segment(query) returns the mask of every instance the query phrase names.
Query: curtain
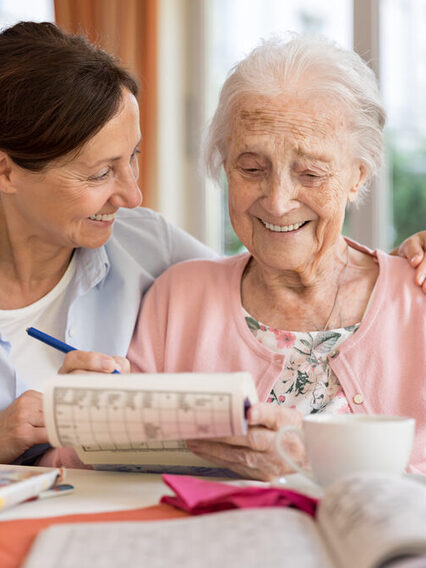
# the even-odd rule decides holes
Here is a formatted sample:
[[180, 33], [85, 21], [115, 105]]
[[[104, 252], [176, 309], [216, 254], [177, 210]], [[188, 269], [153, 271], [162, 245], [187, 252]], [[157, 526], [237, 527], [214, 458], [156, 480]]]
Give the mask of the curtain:
[[93, 42], [119, 58], [124, 66], [135, 74], [139, 79], [141, 87], [139, 98], [141, 112], [142, 152], [139, 157], [140, 173], [139, 181], [144, 197], [143, 204], [148, 207], [156, 208], [157, 178], [156, 172], [157, 154], [156, 148], [157, 140], [156, 124], [157, 108], [157, 19], [156, 0], [54, 0], [56, 24], [67, 32], [84, 34]]

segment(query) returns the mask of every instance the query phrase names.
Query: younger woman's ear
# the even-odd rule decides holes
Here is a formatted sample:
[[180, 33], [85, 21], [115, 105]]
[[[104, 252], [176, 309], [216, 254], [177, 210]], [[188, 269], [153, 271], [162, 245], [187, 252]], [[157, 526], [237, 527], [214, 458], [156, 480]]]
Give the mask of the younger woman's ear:
[[15, 193], [15, 189], [11, 181], [12, 162], [9, 156], [4, 152], [0, 150], [0, 192], [10, 194]]
[[364, 185], [367, 180], [367, 176], [368, 174], [367, 169], [364, 164], [360, 162], [356, 169], [354, 179], [348, 194], [348, 202], [353, 203], [356, 199], [359, 192]]

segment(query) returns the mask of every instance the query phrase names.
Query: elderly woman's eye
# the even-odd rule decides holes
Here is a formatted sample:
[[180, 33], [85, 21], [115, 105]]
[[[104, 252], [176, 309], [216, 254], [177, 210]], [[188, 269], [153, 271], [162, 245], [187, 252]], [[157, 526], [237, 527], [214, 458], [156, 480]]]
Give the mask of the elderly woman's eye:
[[303, 179], [308, 183], [316, 183], [320, 182], [323, 178], [324, 176], [319, 173], [311, 172], [303, 172], [302, 175], [302, 179]]
[[248, 175], [253, 176], [257, 176], [262, 174], [263, 173], [263, 169], [259, 167], [254, 166], [252, 167], [247, 167], [241, 166], [240, 169], [242, 173]]

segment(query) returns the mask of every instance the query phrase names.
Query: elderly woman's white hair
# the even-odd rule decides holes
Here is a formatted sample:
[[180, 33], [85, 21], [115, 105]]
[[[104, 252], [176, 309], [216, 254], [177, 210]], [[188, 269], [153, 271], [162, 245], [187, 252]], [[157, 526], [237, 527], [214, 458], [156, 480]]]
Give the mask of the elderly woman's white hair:
[[236, 105], [246, 95], [259, 95], [271, 97], [302, 87], [304, 96], [323, 97], [333, 105], [339, 102], [347, 112], [350, 130], [354, 138], [355, 157], [362, 159], [370, 179], [380, 166], [383, 158], [383, 129], [385, 121], [385, 115], [375, 75], [359, 55], [352, 51], [343, 49], [327, 39], [295, 35], [288, 41], [275, 38], [264, 42], [233, 68], [227, 78], [222, 88], [218, 105], [207, 132], [204, 148], [204, 157], [208, 172], [213, 179], [220, 182], [221, 168], [226, 156], [226, 142]]

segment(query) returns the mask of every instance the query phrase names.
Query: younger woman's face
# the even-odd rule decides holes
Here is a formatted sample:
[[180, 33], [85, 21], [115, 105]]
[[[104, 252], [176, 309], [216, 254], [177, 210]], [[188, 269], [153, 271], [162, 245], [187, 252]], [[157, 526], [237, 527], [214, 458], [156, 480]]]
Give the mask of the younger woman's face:
[[96, 248], [102, 246], [111, 236], [115, 215], [120, 207], [133, 208], [141, 204], [142, 198], [138, 185], [138, 164], [137, 160], [138, 146], [141, 139], [138, 104], [134, 96], [127, 90], [123, 90], [123, 99], [118, 113], [91, 139], [81, 149], [74, 158], [59, 159], [42, 172], [31, 172], [13, 164], [10, 174], [12, 192], [2, 198], [7, 200], [8, 218], [29, 237], [54, 246], [68, 248], [83, 247]]

